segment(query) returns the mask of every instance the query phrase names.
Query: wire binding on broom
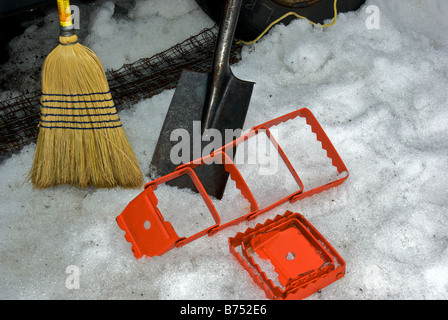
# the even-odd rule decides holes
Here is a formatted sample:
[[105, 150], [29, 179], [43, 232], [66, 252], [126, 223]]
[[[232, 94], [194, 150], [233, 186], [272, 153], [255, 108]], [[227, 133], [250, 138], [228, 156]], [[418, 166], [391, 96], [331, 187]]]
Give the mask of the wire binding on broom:
[[140, 188], [143, 184], [143, 177], [136, 158], [126, 137], [111, 95], [104, 70], [99, 59], [92, 50], [80, 44], [70, 25], [66, 13], [69, 12], [67, 0], [58, 0], [58, 7], [65, 20], [61, 20], [61, 29], [60, 44], [49, 54], [44, 63], [42, 74], [41, 114], [35, 158], [30, 173], [30, 178], [34, 186], [39, 189], [64, 184], [73, 185], [83, 188], [89, 186], [109, 188], [119, 186], [126, 188]]

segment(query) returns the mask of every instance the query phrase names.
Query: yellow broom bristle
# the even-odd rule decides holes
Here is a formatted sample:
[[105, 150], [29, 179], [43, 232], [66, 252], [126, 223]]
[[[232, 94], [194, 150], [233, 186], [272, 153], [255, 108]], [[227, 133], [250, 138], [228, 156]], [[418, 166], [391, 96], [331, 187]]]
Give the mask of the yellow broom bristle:
[[30, 178], [34, 186], [38, 189], [67, 184], [83, 188], [90, 186], [105, 188], [120, 186], [124, 188], [140, 188], [143, 184], [143, 177], [136, 158], [127, 139], [112, 98], [105, 73], [100, 61], [93, 51], [77, 42], [77, 37], [74, 35], [69, 37], [60, 37], [60, 43], [48, 56], [43, 64], [42, 78], [41, 116], [35, 158], [30, 173]]

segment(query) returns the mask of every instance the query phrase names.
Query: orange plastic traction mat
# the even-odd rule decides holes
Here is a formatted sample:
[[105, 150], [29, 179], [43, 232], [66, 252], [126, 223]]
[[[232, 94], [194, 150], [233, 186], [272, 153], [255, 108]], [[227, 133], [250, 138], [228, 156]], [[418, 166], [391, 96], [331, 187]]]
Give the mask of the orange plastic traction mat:
[[[132, 250], [136, 258], [146, 256], [151, 257], [157, 255], [161, 255], [174, 248], [182, 246], [205, 235], [212, 236], [222, 229], [239, 223], [245, 220], [251, 220], [268, 211], [286, 202], [294, 202], [342, 184], [348, 177], [347, 168], [315, 117], [306, 107], [290, 113], [255, 127], [250, 131], [232, 142], [224, 146], [208, 156], [177, 167], [174, 172], [146, 184], [144, 189], [124, 210], [116, 219], [120, 228], [125, 231], [125, 237], [132, 245]], [[274, 203], [263, 208], [260, 208], [241, 174], [236, 166], [225, 151], [233, 148], [261, 132], [264, 132], [273, 144], [298, 185], [298, 189], [293, 193]], [[271, 134], [269, 128], [297, 117], [305, 118], [312, 131], [327, 153], [338, 173], [345, 175], [324, 185], [305, 191], [299, 176], [284, 153], [281, 147]], [[157, 186], [185, 174], [192, 179], [202, 199], [207, 206], [214, 220], [215, 224], [196, 234], [187, 238], [178, 235], [169, 221], [166, 221], [157, 206], [158, 200], [154, 193]], [[250, 202], [249, 211], [236, 219], [221, 225], [221, 219], [212, 202], [194, 171], [196, 167], [207, 164], [207, 157], [217, 157], [225, 167], [225, 169], [241, 193]]]
[[[230, 252], [250, 275], [254, 281], [265, 293], [267, 298], [277, 300], [294, 300], [303, 299], [343, 277], [345, 273], [345, 262], [329, 243], [301, 214], [286, 211], [284, 215], [276, 217], [272, 220], [268, 220], [263, 224], [259, 224], [252, 228], [247, 229], [244, 233], [239, 233], [234, 237], [229, 239]], [[254, 258], [254, 252], [260, 258], [270, 262], [278, 275], [278, 284], [274, 284], [275, 280], [270, 278], [267, 271]]]

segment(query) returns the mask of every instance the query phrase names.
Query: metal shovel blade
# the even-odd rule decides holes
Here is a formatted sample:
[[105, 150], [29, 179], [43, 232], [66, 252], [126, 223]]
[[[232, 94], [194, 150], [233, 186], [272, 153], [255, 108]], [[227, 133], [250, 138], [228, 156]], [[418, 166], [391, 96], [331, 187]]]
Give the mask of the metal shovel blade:
[[[201, 127], [203, 115], [203, 109], [206, 99], [210, 74], [188, 71], [184, 71], [175, 92], [161, 131], [151, 163], [154, 172], [158, 177], [171, 173], [180, 165], [200, 158], [207, 155], [210, 150], [210, 144], [221, 146], [239, 137], [238, 130], [243, 128], [254, 83], [245, 82], [233, 77], [229, 79], [226, 90], [221, 99], [221, 103], [224, 107], [219, 115], [215, 115], [212, 127], [221, 133], [221, 141], [204, 141]], [[195, 171], [208, 194], [218, 199], [222, 199], [228, 177], [228, 173], [224, 169], [224, 165], [212, 163], [197, 167]], [[168, 183], [183, 188], [189, 188], [196, 191], [194, 184], [188, 179], [179, 178]], [[231, 129], [235, 134], [227, 134], [228, 141], [226, 141], [226, 129]], [[183, 159], [182, 163], [176, 162], [174, 158]], [[203, 149], [208, 146], [207, 150]]]
[[[218, 36], [213, 65], [212, 73], [201, 73], [185, 70], [182, 74], [175, 91], [162, 128], [160, 134], [151, 163], [151, 170], [156, 176], [161, 176], [171, 173], [180, 165], [206, 156], [223, 145], [230, 142], [239, 137], [244, 124], [251, 97], [254, 83], [241, 80], [235, 77], [229, 68], [229, 60], [231, 45], [241, 5], [241, 0], [228, 0], [225, 6]], [[197, 167], [195, 171], [208, 194], [216, 198], [221, 199], [223, 195], [229, 174], [224, 170], [224, 165], [212, 163]], [[196, 189], [193, 183], [186, 179], [178, 178], [169, 183], [182, 188]], [[206, 129], [213, 129], [218, 130], [220, 134], [219, 141], [213, 141], [219, 136], [214, 134], [210, 141], [204, 140], [210, 130]], [[211, 143], [218, 148], [210, 149]], [[172, 160], [176, 159], [182, 159], [181, 163]]]

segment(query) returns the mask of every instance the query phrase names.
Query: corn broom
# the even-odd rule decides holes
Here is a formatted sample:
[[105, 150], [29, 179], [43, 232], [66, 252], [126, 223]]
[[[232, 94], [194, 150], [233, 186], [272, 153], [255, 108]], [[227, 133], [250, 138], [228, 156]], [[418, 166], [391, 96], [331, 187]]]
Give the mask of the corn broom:
[[38, 138], [34, 160], [29, 176], [33, 186], [39, 189], [65, 184], [85, 188], [89, 186], [100, 188], [110, 188], [118, 186], [125, 188], [140, 188], [143, 184], [143, 177], [136, 158], [127, 139], [112, 98], [106, 76], [100, 60], [93, 51], [77, 42], [71, 15], [69, 0], [57, 0], [61, 27], [59, 39], [60, 44], [47, 56], [42, 69], [42, 82], [41, 113]]

